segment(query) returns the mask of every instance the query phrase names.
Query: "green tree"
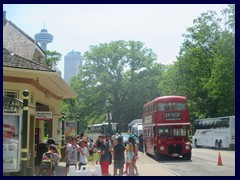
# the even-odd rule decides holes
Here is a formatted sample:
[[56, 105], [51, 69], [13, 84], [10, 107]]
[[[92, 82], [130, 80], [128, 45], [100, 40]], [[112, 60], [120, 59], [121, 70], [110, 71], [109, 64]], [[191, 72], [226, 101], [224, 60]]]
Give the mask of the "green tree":
[[[142, 42], [134, 41], [128, 41], [128, 42], [120, 40], [121, 41], [113, 41], [109, 43], [100, 44], [95, 46], [91, 46], [89, 51], [85, 52], [84, 56], [85, 64], [78, 76], [73, 78], [71, 82], [72, 87], [78, 92], [80, 99], [78, 100], [84, 114], [85, 112], [86, 121], [90, 123], [94, 123], [105, 120], [105, 100], [109, 100], [112, 105], [113, 121], [119, 123], [122, 129], [129, 122], [129, 118], [126, 117], [126, 105], [131, 93], [133, 85], [138, 77], [137, 74], [142, 71], [151, 67], [156, 59], [156, 56], [151, 49], [147, 49]], [[134, 106], [132, 103], [130, 109]]]
[[46, 60], [46, 64], [48, 67], [52, 67], [52, 63], [56, 64], [57, 66], [57, 64], [61, 59], [62, 55], [58, 52], [57, 51], [53, 51], [45, 50], [46, 57], [45, 62]]
[[[203, 117], [210, 117], [230, 115], [234, 112], [234, 80], [235, 55], [234, 44], [234, 29], [230, 29], [226, 31], [221, 28], [222, 20], [217, 16], [216, 12], [210, 11], [201, 14], [201, 16], [194, 20], [194, 26], [187, 29], [187, 33], [184, 35], [185, 39], [176, 62], [173, 68], [175, 73], [180, 75], [175, 77], [175, 85], [180, 93], [188, 98], [191, 114], [193, 119]], [[227, 9], [226, 12], [228, 12], [229, 20], [226, 24], [230, 24], [229, 28], [234, 27], [232, 23], [235, 15], [230, 13], [235, 11]]]

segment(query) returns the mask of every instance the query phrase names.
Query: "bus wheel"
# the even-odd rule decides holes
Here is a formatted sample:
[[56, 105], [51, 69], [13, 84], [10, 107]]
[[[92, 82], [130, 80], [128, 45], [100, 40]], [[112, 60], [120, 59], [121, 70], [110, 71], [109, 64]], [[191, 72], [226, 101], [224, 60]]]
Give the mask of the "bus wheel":
[[216, 140], [215, 143], [215, 149], [218, 149], [218, 140]]
[[222, 148], [222, 141], [220, 140], [218, 144], [218, 149], [221, 150]]
[[230, 150], [235, 150], [235, 144], [230, 144]]
[[183, 158], [187, 160], [191, 160], [191, 152], [188, 153], [183, 155]]
[[154, 150], [154, 155], [156, 160], [159, 161], [157, 160], [162, 160], [162, 158], [160, 157], [162, 157], [160, 153], [158, 152], [157, 151], [155, 147]]

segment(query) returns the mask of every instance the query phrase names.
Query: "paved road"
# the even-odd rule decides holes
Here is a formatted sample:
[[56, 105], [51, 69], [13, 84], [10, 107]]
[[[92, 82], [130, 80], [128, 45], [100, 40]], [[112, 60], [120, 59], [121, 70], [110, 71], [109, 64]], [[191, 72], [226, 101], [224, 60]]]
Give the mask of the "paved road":
[[[235, 151], [223, 150], [219, 150], [203, 148], [193, 148], [192, 153], [192, 158], [190, 161], [186, 160], [178, 159], [177, 158], [169, 160], [161, 161], [159, 161], [159, 163], [167, 167], [182, 176], [235, 176]], [[223, 166], [218, 166], [218, 156], [220, 151], [220, 153]]]

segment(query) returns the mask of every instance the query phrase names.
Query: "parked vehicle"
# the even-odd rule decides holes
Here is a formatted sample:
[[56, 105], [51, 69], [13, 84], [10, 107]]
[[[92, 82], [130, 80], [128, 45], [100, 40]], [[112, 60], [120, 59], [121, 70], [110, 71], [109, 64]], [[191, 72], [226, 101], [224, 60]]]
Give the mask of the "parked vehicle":
[[131, 129], [131, 134], [135, 134], [138, 138], [142, 133], [143, 129], [143, 127], [142, 123], [137, 123], [133, 125]]
[[123, 138], [123, 142], [125, 146], [128, 144], [128, 139], [130, 135], [128, 134], [122, 134]]
[[197, 147], [203, 146], [206, 147], [214, 147], [217, 149], [227, 148], [231, 149], [235, 149], [235, 116], [227, 116], [225, 117], [221, 117], [202, 119], [198, 119], [194, 121], [194, 125], [193, 125], [195, 133], [192, 139], [192, 143]]
[[166, 157], [181, 157], [185, 159], [190, 160], [192, 147], [189, 141], [188, 136], [190, 128], [190, 117], [188, 109], [187, 102], [186, 98], [181, 96], [163, 96], [155, 99], [145, 104], [143, 108], [143, 128], [144, 126], [143, 135], [143, 143], [144, 151], [148, 154], [154, 155], [157, 160], [162, 159]]

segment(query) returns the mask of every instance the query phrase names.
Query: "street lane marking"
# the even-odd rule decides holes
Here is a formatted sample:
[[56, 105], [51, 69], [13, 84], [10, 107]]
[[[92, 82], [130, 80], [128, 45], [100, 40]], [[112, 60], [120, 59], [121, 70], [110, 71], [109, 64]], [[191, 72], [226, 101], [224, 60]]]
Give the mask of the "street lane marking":
[[206, 162], [210, 164], [216, 165], [216, 163], [209, 161]]

